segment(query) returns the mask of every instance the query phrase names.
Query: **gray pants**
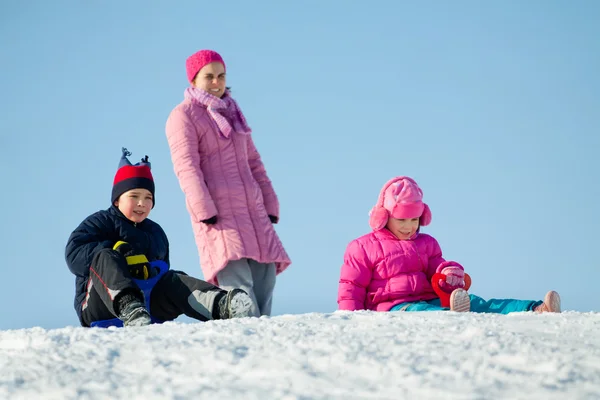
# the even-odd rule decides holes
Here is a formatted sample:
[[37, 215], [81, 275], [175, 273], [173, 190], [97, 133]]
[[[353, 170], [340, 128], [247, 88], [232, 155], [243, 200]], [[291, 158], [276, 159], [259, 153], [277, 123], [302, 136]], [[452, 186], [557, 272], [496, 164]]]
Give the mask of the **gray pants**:
[[276, 268], [274, 263], [260, 263], [254, 260], [245, 258], [245, 259], [229, 261], [225, 268], [216, 274], [219, 287], [225, 290], [231, 290], [235, 288], [240, 288], [247, 292], [252, 299], [254, 304], [250, 311], [257, 317], [271, 314], [273, 292], [276, 280]]

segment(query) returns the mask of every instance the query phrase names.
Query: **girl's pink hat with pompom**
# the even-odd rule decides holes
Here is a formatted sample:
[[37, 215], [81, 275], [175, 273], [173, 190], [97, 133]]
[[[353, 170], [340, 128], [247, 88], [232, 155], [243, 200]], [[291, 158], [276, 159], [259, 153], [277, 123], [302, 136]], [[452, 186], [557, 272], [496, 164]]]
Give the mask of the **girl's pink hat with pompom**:
[[423, 195], [422, 191], [414, 179], [404, 176], [400, 176], [389, 180], [383, 187], [380, 193], [377, 203], [369, 213], [370, 217], [369, 224], [373, 230], [379, 230], [384, 228], [387, 224], [389, 217], [400, 219], [405, 219], [420, 218], [420, 226], [427, 226], [431, 221], [432, 217], [431, 212], [427, 204], [422, 201]]

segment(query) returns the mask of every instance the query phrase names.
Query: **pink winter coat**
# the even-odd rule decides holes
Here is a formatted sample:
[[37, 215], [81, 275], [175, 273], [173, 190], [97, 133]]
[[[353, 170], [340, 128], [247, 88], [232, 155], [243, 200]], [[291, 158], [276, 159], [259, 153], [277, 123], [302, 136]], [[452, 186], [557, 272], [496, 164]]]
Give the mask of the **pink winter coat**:
[[356, 239], [349, 244], [346, 251], [340, 277], [338, 295], [339, 310], [361, 310], [388, 311], [396, 304], [434, 299], [438, 297], [434, 292], [430, 281], [438, 266], [444, 261], [439, 244], [432, 236], [420, 233], [412, 240], [399, 240], [387, 229], [381, 229]]
[[[190, 214], [204, 277], [210, 283], [217, 284], [216, 275], [231, 260], [249, 258], [262, 263], [275, 262], [277, 273], [284, 271], [291, 262], [267, 215], [279, 216], [279, 202], [250, 134], [238, 134], [234, 132], [227, 138], [223, 137], [205, 107], [187, 98], [171, 112], [166, 125], [166, 132], [175, 172], [185, 196], [187, 208]], [[218, 222], [214, 225], [208, 225], [199, 221], [218, 215]]]

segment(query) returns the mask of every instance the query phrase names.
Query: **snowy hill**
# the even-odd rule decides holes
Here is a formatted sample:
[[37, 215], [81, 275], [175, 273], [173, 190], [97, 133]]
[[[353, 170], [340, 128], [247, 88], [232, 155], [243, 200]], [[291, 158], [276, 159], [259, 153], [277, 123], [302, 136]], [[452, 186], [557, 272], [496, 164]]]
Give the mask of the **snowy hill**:
[[0, 331], [0, 399], [105, 399], [109, 398], [232, 399], [600, 399], [600, 313], [587, 313], [490, 315], [446, 313], [405, 313], [337, 312], [330, 314], [291, 315], [189, 324], [171, 323], [149, 327], [105, 330], [70, 327], [55, 330], [33, 329]]

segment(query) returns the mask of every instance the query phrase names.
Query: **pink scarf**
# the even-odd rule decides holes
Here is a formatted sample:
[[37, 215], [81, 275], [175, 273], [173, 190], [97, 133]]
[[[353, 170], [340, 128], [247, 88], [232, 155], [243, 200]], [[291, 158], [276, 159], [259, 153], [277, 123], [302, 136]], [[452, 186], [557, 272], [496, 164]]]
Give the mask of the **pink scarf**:
[[193, 87], [188, 87], [183, 94], [185, 98], [196, 102], [206, 107], [209, 114], [217, 125], [221, 134], [226, 138], [229, 138], [232, 130], [241, 134], [250, 134], [251, 130], [247, 123], [245, 118], [234, 99], [230, 95], [229, 90], [226, 90], [222, 98], [219, 98], [201, 89]]

